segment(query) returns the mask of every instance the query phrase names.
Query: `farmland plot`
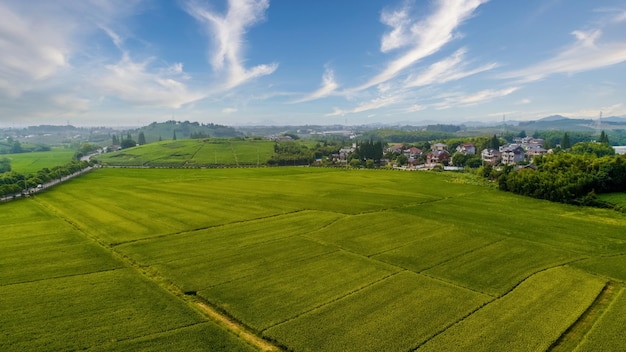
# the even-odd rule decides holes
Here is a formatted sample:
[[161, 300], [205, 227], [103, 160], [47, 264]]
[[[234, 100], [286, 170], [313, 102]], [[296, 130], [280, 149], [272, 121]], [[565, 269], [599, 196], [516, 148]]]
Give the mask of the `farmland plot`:
[[388, 265], [345, 252], [334, 252], [328, 254], [294, 262], [288, 267], [272, 272], [267, 272], [254, 276], [232, 281], [197, 292], [198, 294], [231, 314], [237, 319], [258, 330], [265, 329], [344, 296], [385, 278], [400, 270]]
[[467, 253], [425, 271], [428, 275], [441, 278], [475, 290], [495, 296], [499, 296], [504, 294], [526, 278], [537, 272], [547, 268], [557, 266], [580, 258], [579, 254], [560, 250], [544, 245], [533, 243], [529, 243], [513, 239], [506, 239]]
[[283, 341], [297, 350], [326, 351], [344, 351], [357, 349], [361, 351], [406, 351], [417, 346], [490, 300], [488, 296], [443, 283], [420, 275], [405, 271], [385, 279], [350, 295], [269, 329], [264, 334], [279, 341]]
[[49, 278], [88, 273], [96, 271], [109, 270], [121, 267], [121, 263], [113, 258], [103, 249], [95, 245], [66, 223], [55, 216], [45, 213], [36, 203], [29, 201], [15, 202], [11, 212], [0, 212], [0, 279], [0, 286], [40, 280]]
[[[554, 204], [499, 192], [477, 185], [467, 185], [446, 174], [299, 168], [246, 169], [101, 169], [30, 199], [3, 205], [0, 214], [0, 294], [9, 298], [0, 305], [3, 338], [16, 349], [38, 350], [49, 344], [57, 349], [96, 348], [100, 350], [193, 350], [205, 342], [213, 349], [246, 350], [237, 336], [212, 323], [186, 304], [200, 300], [242, 323], [244, 327], [291, 350], [371, 350], [404, 351], [419, 347], [429, 350], [453, 350], [457, 343], [464, 350], [545, 350], [558, 338], [567, 338], [569, 328], [592, 303], [606, 281], [590, 273], [623, 280], [622, 254], [626, 254], [626, 216], [617, 212]], [[623, 303], [623, 293], [590, 332], [588, 339], [612, 338], [624, 322], [610, 314]], [[120, 330], [95, 321], [101, 308], [106, 319], [123, 318]], [[19, 316], [26, 317], [42, 334], [26, 337], [34, 332], [16, 322]], [[72, 319], [79, 325], [92, 326], [83, 333], [71, 323]], [[59, 335], [72, 339], [68, 344], [53, 340]], [[35, 296], [20, 300], [24, 292], [36, 292]], [[101, 302], [110, 302], [117, 316]], [[36, 302], [53, 302], [40, 309]], [[56, 327], [44, 323], [51, 318]]]
[[561, 335], [593, 302], [605, 285], [605, 281], [591, 275], [566, 267], [560, 267], [538, 273], [524, 282], [504, 297], [490, 303], [460, 322], [424, 344], [416, 351], [546, 351]]
[[[121, 269], [13, 285], [0, 286], [0, 309], [3, 313], [0, 319], [3, 327], [0, 340], [0, 349], [5, 351], [20, 350], [78, 350], [151, 335], [194, 325], [203, 322], [202, 316], [189, 310], [183, 303], [157, 289], [154, 284], [147, 282], [130, 269]], [[228, 334], [226, 331], [215, 329], [222, 334]]]

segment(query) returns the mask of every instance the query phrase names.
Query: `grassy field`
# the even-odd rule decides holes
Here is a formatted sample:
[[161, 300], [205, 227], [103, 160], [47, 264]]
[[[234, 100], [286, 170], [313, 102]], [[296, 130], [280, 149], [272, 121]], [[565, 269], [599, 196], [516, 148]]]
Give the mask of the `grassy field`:
[[138, 147], [101, 155], [94, 158], [105, 165], [116, 166], [139, 166], [162, 167], [199, 167], [232, 166], [264, 165], [274, 153], [272, 141], [223, 139], [192, 139], [189, 140], [165, 141], [143, 145]]
[[601, 200], [618, 205], [624, 207], [626, 207], [626, 192], [621, 192], [623, 193], [615, 193], [599, 194], [598, 197]]
[[595, 301], [609, 280], [620, 291], [626, 279], [626, 214], [608, 210], [569, 206], [512, 195], [445, 173], [299, 168], [195, 169], [105, 169], [100, 169], [27, 200], [0, 205], [0, 274], [1, 350], [91, 349], [96, 350], [246, 350], [254, 348], [237, 333], [199, 312], [194, 302], [204, 302], [246, 329], [292, 351], [518, 350], [523, 351], [547, 351], [558, 339], [576, 338], [568, 344], [587, 350], [601, 338], [605, 350], [620, 349], [624, 293], [615, 294], [581, 336], [569, 337], [568, 330], [586, 310], [594, 309]]
[[33, 152], [1, 155], [10, 159], [12, 171], [24, 174], [35, 173], [44, 168], [51, 168], [55, 166], [59, 166], [64, 165], [72, 161], [75, 151], [70, 149], [62, 149], [58, 148], [43, 152]]

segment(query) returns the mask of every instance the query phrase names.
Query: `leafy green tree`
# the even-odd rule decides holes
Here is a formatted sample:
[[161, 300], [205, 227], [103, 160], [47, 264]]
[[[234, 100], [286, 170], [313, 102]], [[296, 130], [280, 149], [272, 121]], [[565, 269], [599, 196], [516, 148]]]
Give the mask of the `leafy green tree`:
[[120, 143], [118, 136], [115, 134], [113, 134], [112, 137], [112, 145], [119, 145]]
[[134, 147], [137, 145], [136, 141], [135, 141], [131, 139], [124, 139], [121, 143], [121, 147], [124, 149]]
[[566, 150], [570, 148], [571, 148], [571, 144], [569, 136], [567, 132], [566, 131], [561, 139], [561, 143], [560, 144], [562, 149]]
[[521, 130], [519, 134], [518, 133], [518, 137], [523, 138], [527, 137], [525, 130]]
[[408, 160], [408, 157], [404, 154], [400, 154], [396, 159], [396, 163], [398, 166], [402, 166], [407, 164]]
[[610, 145], [608, 135], [603, 131], [601, 131], [600, 139], [599, 142], [603, 144]]
[[581, 142], [576, 144], [571, 148], [570, 152], [574, 154], [593, 154], [598, 157], [614, 155], [616, 151], [609, 145], [604, 143], [588, 142]]
[[0, 174], [3, 173], [11, 171], [10, 159], [3, 157], [4, 158], [0, 158]]
[[14, 141], [12, 146], [11, 149], [11, 153], [22, 153], [23, 151], [21, 144], [19, 141]]
[[500, 146], [500, 141], [498, 137], [494, 134], [490, 142], [489, 147], [491, 149], [493, 149], [498, 150]]
[[175, 129], [173, 132], [173, 138], [171, 139], [176, 140], [177, 140], [176, 133]]
[[143, 131], [140, 131], [138, 137], [138, 143], [139, 145], [143, 145], [147, 143], [146, 142], [145, 136]]

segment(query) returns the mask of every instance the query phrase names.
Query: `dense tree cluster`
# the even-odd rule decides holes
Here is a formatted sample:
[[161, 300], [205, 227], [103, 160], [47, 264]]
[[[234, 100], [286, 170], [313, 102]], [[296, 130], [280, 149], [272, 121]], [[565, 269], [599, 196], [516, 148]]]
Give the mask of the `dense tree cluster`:
[[433, 125], [430, 125], [426, 126], [425, 130], [427, 131], [431, 131], [446, 132], [452, 133], [460, 131], [462, 129], [461, 126], [448, 124], [437, 124]]
[[376, 140], [383, 140], [389, 143], [406, 143], [423, 142], [437, 140], [442, 140], [456, 137], [454, 133], [434, 131], [404, 131], [396, 130], [379, 129], [368, 131], [363, 133], [362, 137], [365, 139]]
[[73, 174], [86, 168], [92, 164], [86, 161], [73, 161], [63, 166], [56, 166], [50, 169], [46, 168], [40, 170], [34, 174], [23, 174], [12, 171], [0, 174], [0, 196], [5, 196], [19, 193], [25, 190], [37, 187], [38, 185]]
[[3, 157], [4, 158], [0, 158], [0, 174], [11, 171], [11, 168], [10, 159]]
[[366, 140], [357, 143], [357, 147], [353, 154], [353, 158], [361, 160], [361, 161], [372, 160], [376, 162], [383, 158], [383, 143], [379, 141], [375, 142], [371, 140]]
[[525, 169], [518, 171], [507, 170], [500, 175], [499, 184], [501, 189], [519, 194], [558, 202], [578, 204], [595, 204], [595, 194], [614, 192], [621, 192], [626, 190], [626, 155], [611, 155], [599, 157], [592, 153], [581, 154], [563, 153], [563, 152], [536, 158], [537, 170]]
[[312, 151], [307, 147], [298, 142], [290, 141], [282, 141], [274, 144], [274, 154], [268, 162], [269, 165], [280, 166], [310, 165], [315, 160], [313, 151]]
[[0, 154], [12, 154], [29, 152], [40, 151], [48, 151], [51, 149], [49, 146], [41, 144], [21, 143], [21, 142], [10, 137], [5, 140], [0, 142]]

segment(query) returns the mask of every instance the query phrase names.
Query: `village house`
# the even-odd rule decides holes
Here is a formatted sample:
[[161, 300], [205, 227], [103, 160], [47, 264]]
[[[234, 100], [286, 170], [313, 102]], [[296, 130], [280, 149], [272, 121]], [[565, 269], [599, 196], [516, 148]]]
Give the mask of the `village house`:
[[436, 143], [432, 145], [431, 146], [431, 150], [434, 151], [447, 151], [447, 145], [442, 143]]
[[407, 157], [408, 158], [415, 158], [419, 157], [422, 153], [422, 150], [418, 148], [414, 147], [412, 147], [410, 148], [403, 151], [403, 152]]
[[515, 144], [508, 144], [510, 145], [501, 146], [499, 150], [501, 154], [501, 162], [506, 165], [510, 165], [515, 164], [519, 162], [524, 161], [525, 157], [525, 153], [523, 148], [519, 145]]
[[400, 154], [403, 152], [403, 146], [401, 145], [391, 145], [393, 146], [389, 146], [386, 150], [387, 153]]
[[499, 164], [501, 159], [501, 155], [500, 151], [493, 149], [483, 149], [481, 153], [481, 159], [482, 161], [491, 165], [495, 165]]
[[426, 162], [429, 164], [436, 164], [441, 163], [445, 161], [449, 161], [450, 159], [450, 153], [445, 150], [435, 150], [433, 151], [428, 153], [426, 157]]
[[525, 149], [525, 152], [528, 157], [530, 161], [532, 161], [534, 157], [544, 155], [548, 153], [548, 150], [545, 149], [540, 146], [542, 145], [532, 144], [531, 145], [527, 145], [524, 149]]
[[471, 143], [465, 143], [458, 146], [457, 145], [456, 151], [463, 154], [476, 154], [476, 150], [474, 145]]

